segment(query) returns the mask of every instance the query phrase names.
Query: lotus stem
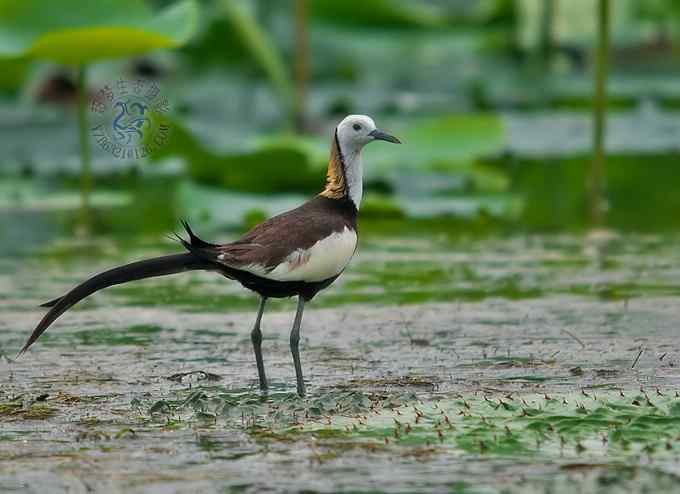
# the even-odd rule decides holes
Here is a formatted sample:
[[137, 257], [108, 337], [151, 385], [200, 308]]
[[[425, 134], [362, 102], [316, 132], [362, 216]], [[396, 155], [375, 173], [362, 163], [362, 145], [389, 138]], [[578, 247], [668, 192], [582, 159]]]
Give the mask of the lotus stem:
[[295, 91], [294, 114], [294, 122], [296, 130], [301, 133], [305, 131], [306, 125], [306, 88], [308, 76], [308, 49], [307, 26], [307, 9], [306, 0], [295, 0]]
[[598, 226], [602, 223], [604, 208], [603, 201], [603, 187], [605, 164], [605, 146], [607, 99], [607, 88], [609, 41], [610, 0], [598, 0], [598, 36], [596, 52], [593, 110], [593, 156], [590, 173], [590, 213], [592, 225]]
[[78, 67], [78, 75], [77, 79], [78, 89], [78, 118], [79, 138], [81, 165], [80, 189], [81, 201], [81, 220], [85, 228], [89, 227], [90, 215], [90, 196], [92, 188], [91, 152], [88, 131], [87, 106], [88, 108], [87, 79], [87, 66], [83, 64]]

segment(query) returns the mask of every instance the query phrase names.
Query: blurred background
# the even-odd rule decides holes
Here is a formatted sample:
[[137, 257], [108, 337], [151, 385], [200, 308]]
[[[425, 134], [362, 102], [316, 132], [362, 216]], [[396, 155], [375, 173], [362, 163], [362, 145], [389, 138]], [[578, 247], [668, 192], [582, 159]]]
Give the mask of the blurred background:
[[[380, 236], [452, 236], [558, 232], [581, 233], [596, 228], [619, 232], [671, 232], [680, 228], [680, 200], [677, 161], [680, 150], [680, 6], [673, 0], [342, 0], [202, 0], [2, 1], [0, 12], [0, 252], [15, 255], [74, 235], [113, 236], [120, 242], [163, 237], [185, 217], [209, 238], [237, 234], [268, 216], [297, 205], [322, 189], [333, 126], [348, 113], [370, 114], [381, 127], [402, 138], [403, 146], [371, 145], [365, 151], [366, 194], [361, 217], [364, 240]], [[161, 116], [171, 129], [166, 143], [148, 158], [123, 160], [100, 148], [91, 134], [93, 114], [91, 105], [99, 91], [121, 79], [156, 81], [168, 106]]]

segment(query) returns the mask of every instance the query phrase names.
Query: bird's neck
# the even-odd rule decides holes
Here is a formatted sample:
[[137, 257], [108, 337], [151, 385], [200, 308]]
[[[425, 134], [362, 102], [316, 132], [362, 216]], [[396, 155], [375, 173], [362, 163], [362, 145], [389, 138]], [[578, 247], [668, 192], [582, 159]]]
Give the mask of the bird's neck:
[[359, 209], [363, 193], [363, 168], [361, 156], [361, 149], [343, 149], [338, 140], [336, 132], [332, 143], [325, 188], [320, 195], [333, 199], [340, 199], [347, 198], [353, 202], [357, 210]]

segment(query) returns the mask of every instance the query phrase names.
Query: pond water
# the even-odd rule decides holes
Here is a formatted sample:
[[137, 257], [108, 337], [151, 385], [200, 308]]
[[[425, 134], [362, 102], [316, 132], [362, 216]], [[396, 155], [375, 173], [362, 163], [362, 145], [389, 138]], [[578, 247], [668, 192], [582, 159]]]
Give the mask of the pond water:
[[[37, 305], [60, 294], [89, 275], [116, 264], [180, 249], [159, 233], [127, 237], [96, 236], [80, 240], [66, 239], [52, 221], [31, 216], [32, 233], [5, 218], [5, 231], [24, 232], [22, 248], [5, 246], [0, 262], [0, 492], [85, 492], [96, 489], [118, 492], [414, 492], [494, 493], [529, 492], [670, 492], [677, 488], [680, 423], [680, 345], [678, 341], [680, 258], [676, 235], [639, 235], [604, 232], [588, 235], [469, 236], [434, 233], [423, 236], [365, 230], [359, 254], [339, 281], [309, 304], [303, 321], [301, 350], [309, 396], [297, 399], [288, 342], [295, 301], [278, 301], [269, 305], [263, 321], [265, 363], [272, 386], [269, 395], [260, 395], [249, 336], [257, 300], [237, 285], [209, 273], [192, 273], [107, 289], [67, 313], [18, 361], [14, 356], [44, 311]], [[220, 233], [214, 239], [227, 240], [230, 234]]]

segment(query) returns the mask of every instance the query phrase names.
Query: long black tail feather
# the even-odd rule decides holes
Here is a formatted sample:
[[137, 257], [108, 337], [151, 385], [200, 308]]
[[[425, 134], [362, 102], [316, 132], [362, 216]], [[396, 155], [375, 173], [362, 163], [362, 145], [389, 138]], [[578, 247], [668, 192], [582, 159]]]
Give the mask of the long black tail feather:
[[181, 220], [182, 225], [189, 236], [189, 242], [185, 241], [185, 240], [178, 236], [179, 239], [184, 246], [190, 251], [194, 249], [209, 248], [207, 249], [219, 247], [219, 245], [207, 242], [198, 237], [193, 231], [187, 221]]
[[74, 288], [65, 295], [41, 305], [50, 308], [34, 330], [19, 354], [23, 354], [58, 317], [80, 301], [92, 294], [107, 287], [132, 281], [148, 278], [168, 275], [193, 270], [214, 270], [219, 269], [217, 265], [190, 252], [186, 253], [171, 255], [135, 262], [106, 271], [91, 278]]
[[54, 299], [42, 304], [40, 304], [40, 307], [44, 307], [47, 308], [52, 307], [58, 303], [63, 297], [59, 297], [55, 299]]
[[[181, 223], [189, 237], [189, 241], [188, 241], [181, 237], [178, 233], [174, 232], [175, 233], [165, 236], [170, 240], [177, 241], [181, 244], [190, 252], [203, 248], [210, 248], [219, 247], [219, 245], [207, 242], [198, 237], [193, 231], [189, 224], [186, 220], [181, 220]], [[41, 306], [39, 307], [50, 308], [56, 305], [63, 297], [59, 297], [39, 305]]]

